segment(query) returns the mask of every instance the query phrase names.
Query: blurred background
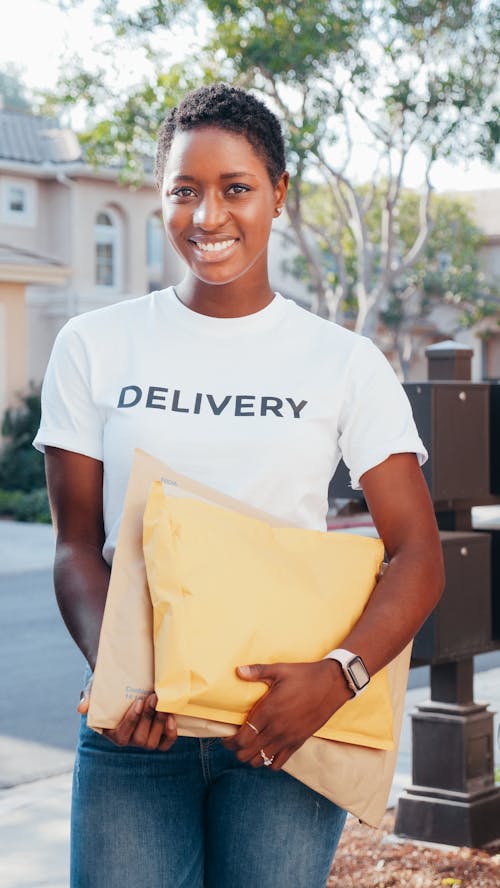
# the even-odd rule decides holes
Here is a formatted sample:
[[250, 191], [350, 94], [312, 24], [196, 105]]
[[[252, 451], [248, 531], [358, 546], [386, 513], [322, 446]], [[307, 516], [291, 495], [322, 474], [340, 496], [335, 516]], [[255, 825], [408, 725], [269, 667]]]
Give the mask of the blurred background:
[[[285, 214], [274, 224], [270, 254], [271, 280], [276, 289], [313, 311], [374, 338], [404, 381], [426, 379], [425, 347], [450, 338], [471, 348], [473, 380], [500, 378], [500, 172], [497, 164], [500, 133], [498, 65], [500, 18], [499, 6], [489, 0], [416, 3], [412, 0], [310, 0], [281, 3], [240, 0], [19, 0], [3, 13], [0, 35], [0, 415], [3, 419], [0, 455], [0, 515], [7, 519], [44, 523], [50, 522], [42, 458], [30, 445], [39, 422], [39, 388], [56, 333], [72, 315], [169, 285], [183, 273], [163, 234], [160, 195], [153, 178], [156, 132], [165, 115], [190, 87], [220, 79], [257, 91], [281, 119], [287, 143], [292, 183]], [[68, 703], [80, 680], [81, 660], [72, 652], [73, 671], [63, 670], [72, 642], [61, 634], [61, 649], [50, 645], [58, 615], [52, 602], [49, 568], [52, 552], [48, 526], [27, 546], [13, 522], [3, 522], [3, 572], [10, 578], [3, 598], [18, 621], [32, 608], [45, 608], [32, 625], [47, 623], [46, 639], [31, 652], [26, 678], [39, 658], [57, 675], [71, 676]], [[17, 635], [5, 620], [4, 668], [8, 673]], [[21, 712], [15, 685], [10, 692], [10, 713]], [[70, 748], [76, 723], [63, 743]], [[25, 570], [41, 572], [24, 581]], [[50, 693], [50, 680], [37, 700]], [[35, 736], [43, 743], [45, 726]]]
[[[175, 283], [183, 272], [163, 233], [160, 195], [153, 178], [156, 133], [168, 110], [192, 87], [219, 79], [256, 90], [280, 117], [287, 143], [292, 183], [285, 214], [274, 224], [270, 254], [271, 283], [277, 290], [312, 311], [375, 339], [405, 382], [426, 379], [425, 347], [451, 339], [472, 349], [473, 381], [500, 379], [500, 172], [498, 168], [500, 10], [490, 0], [300, 0], [257, 2], [242, 0], [18, 0], [3, 8], [0, 35], [0, 420], [0, 667], [4, 678], [0, 701], [0, 788], [14, 787], [70, 771], [77, 728], [76, 707], [84, 663], [62, 625], [53, 597], [51, 573], [53, 542], [41, 455], [30, 447], [40, 415], [39, 389], [55, 335], [70, 316]], [[32, 859], [33, 870], [8, 885], [65, 885], [65, 875], [56, 880], [56, 860], [66, 867], [68, 776], [64, 776], [57, 829], [43, 836], [44, 808], [33, 807], [33, 826], [24, 821], [10, 834], [15, 860], [17, 837], [40, 835], [39, 855], [52, 848], [47, 882], [35, 880], [44, 869], [42, 857]], [[476, 658], [486, 700], [498, 692], [498, 653]], [[410, 781], [409, 726], [406, 722], [394, 793]], [[428, 669], [413, 671], [408, 708], [427, 695]]]
[[[404, 381], [426, 379], [425, 347], [450, 338], [471, 348], [473, 380], [500, 378], [500, 172], [498, 168], [500, 11], [495, 2], [386, 0], [280, 2], [148, 0], [19, 0], [3, 13], [0, 48], [0, 516], [42, 524], [50, 522], [42, 457], [30, 447], [40, 417], [39, 388], [56, 333], [70, 316], [178, 281], [183, 271], [163, 234], [160, 194], [153, 179], [156, 132], [166, 113], [190, 87], [220, 79], [257, 91], [282, 120], [292, 181], [285, 215], [275, 222], [269, 254], [272, 286], [311, 310], [374, 338]], [[17, 544], [8, 545], [4, 521], [4, 573]], [[34, 568], [47, 567], [51, 558], [35, 556]]]

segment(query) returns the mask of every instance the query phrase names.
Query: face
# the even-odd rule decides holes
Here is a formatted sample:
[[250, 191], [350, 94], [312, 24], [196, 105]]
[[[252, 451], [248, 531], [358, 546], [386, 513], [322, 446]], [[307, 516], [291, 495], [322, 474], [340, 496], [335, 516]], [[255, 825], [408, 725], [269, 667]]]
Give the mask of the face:
[[205, 284], [220, 285], [239, 280], [247, 281], [250, 274], [255, 279], [262, 275], [267, 282], [267, 247], [273, 218], [277, 216], [286, 196], [287, 174], [283, 174], [277, 186], [272, 185], [266, 166], [244, 136], [211, 126], [176, 132], [165, 165], [162, 193], [163, 219], [170, 242], [186, 263], [192, 275]]

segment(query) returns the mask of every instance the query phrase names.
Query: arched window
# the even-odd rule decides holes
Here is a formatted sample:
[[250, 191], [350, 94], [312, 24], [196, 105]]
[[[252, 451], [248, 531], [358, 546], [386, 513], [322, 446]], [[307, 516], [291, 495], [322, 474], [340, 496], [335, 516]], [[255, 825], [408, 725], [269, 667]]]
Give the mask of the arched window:
[[164, 256], [165, 234], [160, 216], [156, 214], [151, 214], [147, 220], [146, 227], [146, 247], [148, 282], [149, 291], [161, 289], [164, 270]]
[[117, 217], [111, 210], [107, 209], [99, 212], [96, 217], [95, 226], [95, 282], [97, 287], [118, 288], [120, 284], [119, 277], [119, 226]]

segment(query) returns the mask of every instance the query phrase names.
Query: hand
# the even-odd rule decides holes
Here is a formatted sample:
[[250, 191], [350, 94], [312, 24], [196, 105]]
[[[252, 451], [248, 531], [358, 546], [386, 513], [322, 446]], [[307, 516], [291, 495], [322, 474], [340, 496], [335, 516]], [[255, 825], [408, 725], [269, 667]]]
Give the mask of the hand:
[[153, 692], [145, 700], [137, 699], [129, 708], [116, 728], [103, 730], [103, 735], [117, 745], [121, 746], [132, 745], [150, 750], [165, 751], [169, 750], [177, 738], [176, 720], [172, 714], [156, 711], [157, 697]]
[[82, 690], [80, 696], [80, 701], [77, 710], [80, 714], [87, 714], [89, 708], [90, 702], [90, 694], [93, 682], [93, 675], [91, 675], [86, 684]]
[[[333, 660], [323, 660], [318, 662], [294, 664], [284, 663], [238, 667], [238, 675], [245, 680], [265, 682], [270, 688], [248, 714], [246, 723], [232, 736], [223, 740], [224, 747], [234, 751], [240, 761], [250, 763], [254, 768], [264, 765], [261, 749], [269, 759], [273, 757], [272, 770], [279, 770], [293, 753], [328, 720], [335, 711], [353, 696], [347, 686], [339, 664]], [[257, 729], [258, 733], [249, 726], [248, 721]]]
[[[145, 700], [137, 699], [131, 705], [115, 729], [103, 729], [103, 735], [112, 742], [119, 746], [131, 745], [151, 750], [168, 751], [177, 738], [176, 720], [172, 714], [156, 711], [157, 697], [153, 692]], [[80, 703], [76, 710], [85, 715], [89, 707], [92, 677], [82, 691]]]

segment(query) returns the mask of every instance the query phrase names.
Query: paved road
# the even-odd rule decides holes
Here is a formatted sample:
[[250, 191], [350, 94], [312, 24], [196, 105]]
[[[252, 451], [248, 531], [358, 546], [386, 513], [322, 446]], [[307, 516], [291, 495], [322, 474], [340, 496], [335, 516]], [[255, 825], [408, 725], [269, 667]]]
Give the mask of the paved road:
[[47, 569], [0, 575], [0, 673], [3, 677], [0, 695], [0, 789], [66, 771], [72, 762], [78, 723], [75, 707], [78, 699], [83, 671], [83, 661], [62, 623], [54, 598], [51, 571]]

